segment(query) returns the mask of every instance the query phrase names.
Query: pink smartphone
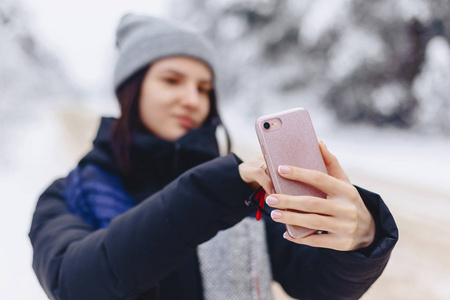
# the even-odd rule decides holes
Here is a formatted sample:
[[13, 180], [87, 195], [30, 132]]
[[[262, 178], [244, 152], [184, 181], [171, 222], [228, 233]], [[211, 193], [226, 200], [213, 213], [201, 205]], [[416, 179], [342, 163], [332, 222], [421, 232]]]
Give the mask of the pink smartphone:
[[[327, 174], [327, 172], [318, 144], [317, 138], [308, 112], [303, 108], [295, 108], [270, 115], [263, 116], [257, 119], [255, 126], [262, 152], [264, 156], [273, 185], [276, 193], [295, 195], [309, 195], [317, 197], [326, 198], [325, 193], [307, 184], [282, 178], [278, 173], [278, 165], [288, 165], [317, 170]], [[296, 238], [305, 236], [314, 233], [316, 230], [293, 225], [287, 225], [287, 231], [292, 237]]]

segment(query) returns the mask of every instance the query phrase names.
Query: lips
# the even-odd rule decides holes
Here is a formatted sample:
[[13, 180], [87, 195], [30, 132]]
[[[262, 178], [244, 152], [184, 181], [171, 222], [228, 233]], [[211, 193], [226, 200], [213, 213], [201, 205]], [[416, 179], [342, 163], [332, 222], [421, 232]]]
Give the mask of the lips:
[[188, 129], [192, 129], [194, 127], [194, 123], [193, 119], [187, 116], [178, 116], [177, 119], [179, 123], [182, 127], [184, 127]]

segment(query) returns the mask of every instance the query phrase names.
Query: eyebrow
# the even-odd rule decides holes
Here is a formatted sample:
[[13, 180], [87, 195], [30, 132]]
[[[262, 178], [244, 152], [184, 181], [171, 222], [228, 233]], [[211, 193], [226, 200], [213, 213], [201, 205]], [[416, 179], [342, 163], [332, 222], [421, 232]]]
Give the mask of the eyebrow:
[[[172, 69], [164, 69], [166, 70], [162, 70], [161, 73], [172, 73], [178, 76], [185, 77], [186, 77], [186, 74], [176, 70]], [[212, 84], [212, 81], [210, 80], [200, 80], [200, 83], [203, 83]]]

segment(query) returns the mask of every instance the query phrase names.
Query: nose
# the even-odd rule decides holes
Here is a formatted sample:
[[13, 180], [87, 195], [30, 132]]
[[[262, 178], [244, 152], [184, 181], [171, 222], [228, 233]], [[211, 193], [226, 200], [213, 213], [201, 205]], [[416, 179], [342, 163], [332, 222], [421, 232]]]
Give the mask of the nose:
[[199, 105], [201, 100], [201, 96], [199, 91], [197, 85], [192, 84], [188, 84], [183, 94], [182, 100], [182, 104], [191, 108], [197, 108]]

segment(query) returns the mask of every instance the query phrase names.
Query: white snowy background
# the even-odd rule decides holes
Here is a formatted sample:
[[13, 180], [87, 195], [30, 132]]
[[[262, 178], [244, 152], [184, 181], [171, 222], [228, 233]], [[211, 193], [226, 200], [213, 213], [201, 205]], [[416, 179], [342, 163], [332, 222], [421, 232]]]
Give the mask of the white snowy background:
[[[89, 149], [101, 115], [118, 115], [118, 106], [113, 96], [111, 82], [115, 56], [114, 31], [121, 14], [130, 11], [161, 16], [183, 15], [187, 12], [172, 12], [167, 2], [130, 0], [122, 3], [108, 1], [0, 0], [0, 189], [4, 205], [0, 212], [0, 299], [47, 299], [32, 270], [32, 250], [27, 236], [35, 204], [40, 193], [55, 179], [65, 175]], [[221, 103], [223, 118], [231, 133], [235, 152], [245, 159], [260, 155], [253, 124], [257, 116], [301, 105], [309, 110], [318, 136], [338, 158], [354, 183], [381, 194], [393, 213], [400, 228], [400, 240], [384, 274], [362, 299], [450, 299], [450, 289], [450, 189], [449, 168], [450, 139], [444, 123], [436, 123], [437, 116], [444, 121], [449, 118], [450, 47], [447, 39], [435, 36], [426, 46], [424, 64], [413, 85], [413, 92], [419, 100], [424, 99], [430, 104], [419, 109], [420, 125], [408, 130], [387, 126], [379, 128], [366, 124], [341, 123], [317, 97], [321, 96], [305, 88], [300, 94], [286, 95], [285, 99], [275, 92], [259, 93], [257, 84], [249, 80], [243, 81], [247, 91], [229, 95], [229, 99]], [[345, 76], [357, 67], [357, 61], [377, 56], [379, 44], [373, 36], [366, 36], [347, 24], [349, 35], [336, 45], [337, 53], [330, 62], [331, 77]], [[302, 18], [302, 29], [299, 34], [311, 48], [331, 27], [339, 26], [349, 1], [316, 1], [307, 7], [309, 13]], [[374, 93], [383, 112], [392, 108], [392, 101], [403, 93], [401, 88], [388, 86]], [[405, 19], [416, 15], [419, 19], [427, 19], [426, 1], [404, 1], [401, 10]], [[284, 61], [278, 71], [261, 79], [269, 84], [289, 77], [292, 71]], [[223, 20], [231, 29], [221, 33], [228, 38], [237, 38], [245, 29], [232, 18]], [[235, 65], [249, 62], [243, 57], [232, 58]], [[242, 43], [243, 50], [254, 51], [255, 45]], [[232, 1], [216, 1], [216, 6], [229, 5]], [[256, 74], [250, 67], [243, 75]], [[277, 291], [278, 299], [286, 298]]]

